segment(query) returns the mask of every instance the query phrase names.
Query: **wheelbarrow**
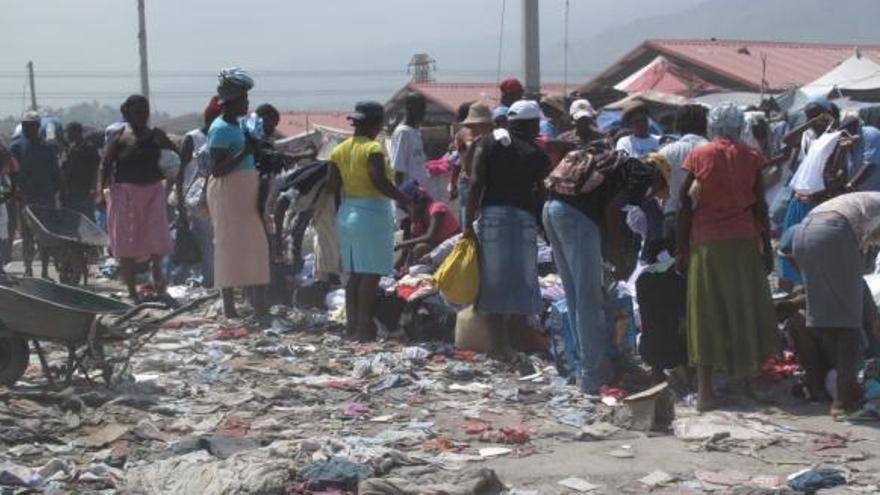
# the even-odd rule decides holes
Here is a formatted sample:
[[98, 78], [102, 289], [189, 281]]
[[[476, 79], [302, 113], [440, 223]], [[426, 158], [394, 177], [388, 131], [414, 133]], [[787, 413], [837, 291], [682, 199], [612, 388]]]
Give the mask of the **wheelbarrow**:
[[88, 260], [90, 251], [107, 247], [110, 239], [105, 232], [86, 216], [79, 212], [64, 208], [54, 208], [36, 205], [27, 205], [23, 216], [32, 230], [40, 249], [46, 251], [54, 261], [61, 283], [75, 285], [88, 283]]
[[[80, 371], [89, 383], [93, 383], [89, 372], [97, 368], [109, 384], [115, 371], [127, 372], [130, 359], [160, 328], [162, 324], [212, 298], [215, 294], [197, 299], [186, 305], [157, 317], [134, 320], [146, 310], [169, 309], [164, 303], [147, 303], [135, 306], [73, 287], [33, 278], [10, 279], [0, 286], [0, 385], [12, 386], [20, 379], [29, 364], [30, 354], [29, 340], [38, 355], [44, 373], [51, 386], [55, 386], [52, 373], [41, 345], [44, 340], [65, 346], [68, 353], [65, 369], [65, 383], [71, 383], [75, 371]], [[126, 343], [124, 351], [111, 356], [105, 354], [105, 344]], [[124, 365], [119, 371], [115, 369], [118, 364]]]

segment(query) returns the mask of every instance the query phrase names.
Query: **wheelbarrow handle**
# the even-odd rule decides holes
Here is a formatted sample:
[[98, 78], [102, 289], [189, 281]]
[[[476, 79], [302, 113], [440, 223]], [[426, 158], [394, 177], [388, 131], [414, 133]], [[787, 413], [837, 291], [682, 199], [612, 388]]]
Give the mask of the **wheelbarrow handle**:
[[119, 325], [130, 320], [145, 310], [155, 309], [156, 310], [165, 310], [170, 308], [169, 304], [158, 302], [149, 302], [145, 303], [142, 303], [134, 307], [114, 321], [114, 325]]

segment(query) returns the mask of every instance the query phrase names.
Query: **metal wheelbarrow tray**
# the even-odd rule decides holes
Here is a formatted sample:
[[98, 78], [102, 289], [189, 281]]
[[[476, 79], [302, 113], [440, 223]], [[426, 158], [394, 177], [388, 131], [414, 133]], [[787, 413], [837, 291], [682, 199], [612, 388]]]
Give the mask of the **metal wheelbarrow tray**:
[[[90, 292], [40, 279], [26, 278], [12, 280], [5, 284], [0, 284], [0, 385], [12, 385], [22, 376], [29, 362], [28, 341], [32, 341], [50, 385], [54, 383], [39, 342], [48, 341], [64, 345], [68, 351], [68, 360], [66, 368], [66, 382], [70, 382], [75, 371], [80, 370], [91, 383], [88, 373], [90, 368], [99, 367], [104, 373], [104, 378], [109, 381], [113, 365], [122, 362], [127, 370], [129, 358], [161, 328], [161, 324], [217, 295], [202, 298], [156, 319], [134, 322], [133, 318], [147, 309], [168, 309], [164, 304], [150, 303], [134, 306]], [[122, 357], [104, 357], [104, 343], [129, 341], [128, 352]]]
[[33, 231], [39, 247], [46, 250], [54, 258], [62, 282], [75, 284], [82, 280], [87, 283], [88, 270], [87, 266], [88, 250], [107, 247], [109, 243], [109, 236], [86, 216], [79, 212], [64, 208], [54, 208], [36, 205], [28, 205], [25, 209], [25, 219]]

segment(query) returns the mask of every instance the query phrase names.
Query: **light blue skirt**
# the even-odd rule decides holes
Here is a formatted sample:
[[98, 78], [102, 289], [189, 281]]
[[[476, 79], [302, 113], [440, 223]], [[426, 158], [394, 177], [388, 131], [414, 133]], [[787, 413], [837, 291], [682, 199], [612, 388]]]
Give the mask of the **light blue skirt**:
[[383, 198], [344, 198], [341, 204], [337, 216], [337, 222], [342, 270], [344, 273], [388, 275], [393, 274], [394, 250], [394, 224], [391, 200]]
[[537, 264], [537, 223], [535, 217], [526, 211], [511, 206], [490, 206], [482, 209], [480, 217], [477, 223], [480, 252], [479, 262], [480, 268], [479, 292], [475, 308], [479, 313], [514, 315], [539, 315], [542, 309]]

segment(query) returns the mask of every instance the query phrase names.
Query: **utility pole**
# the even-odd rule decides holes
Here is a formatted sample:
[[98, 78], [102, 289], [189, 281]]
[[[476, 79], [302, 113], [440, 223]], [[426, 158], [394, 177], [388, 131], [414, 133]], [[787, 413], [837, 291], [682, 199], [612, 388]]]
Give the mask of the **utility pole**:
[[138, 38], [139, 46], [140, 68], [141, 92], [146, 98], [150, 98], [147, 50], [147, 40], [145, 14], [145, 0], [138, 0], [138, 11], [139, 25]]
[[525, 87], [526, 95], [531, 96], [535, 96], [539, 94], [541, 85], [540, 78], [540, 49], [539, 26], [539, 4], [538, 0], [522, 0], [523, 44], [523, 67], [525, 74]]
[[31, 101], [31, 110], [35, 111], [38, 109], [36, 96], [35, 89], [35, 83], [34, 66], [32, 61], [29, 61], [27, 64]]

